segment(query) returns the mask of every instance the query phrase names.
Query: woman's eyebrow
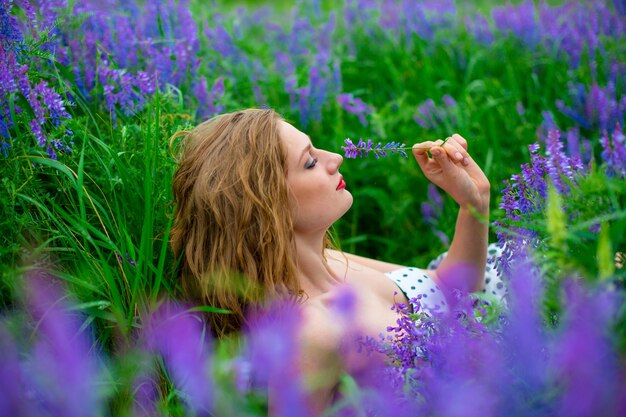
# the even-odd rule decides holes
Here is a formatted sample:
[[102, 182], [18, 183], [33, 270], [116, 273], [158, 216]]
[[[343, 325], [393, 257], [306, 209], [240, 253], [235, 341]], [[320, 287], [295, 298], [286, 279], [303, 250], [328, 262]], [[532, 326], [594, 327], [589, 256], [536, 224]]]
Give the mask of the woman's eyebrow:
[[301, 161], [305, 153], [307, 153], [312, 147], [311, 143], [309, 143], [303, 150], [299, 159], [299, 161]]

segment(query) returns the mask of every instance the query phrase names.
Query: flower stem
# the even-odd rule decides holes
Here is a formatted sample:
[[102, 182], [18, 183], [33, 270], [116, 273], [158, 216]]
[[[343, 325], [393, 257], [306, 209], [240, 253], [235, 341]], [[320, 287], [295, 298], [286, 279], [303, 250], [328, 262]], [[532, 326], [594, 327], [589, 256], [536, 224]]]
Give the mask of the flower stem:
[[[397, 153], [400, 154], [406, 158], [407, 156], [405, 151], [415, 149], [412, 147], [405, 147], [403, 143], [391, 142], [384, 145], [379, 143], [375, 146], [371, 139], [366, 142], [361, 139], [359, 140], [358, 144], [354, 144], [349, 138], [345, 140], [346, 145], [342, 147], [346, 154], [346, 158], [353, 158], [367, 156], [370, 152], [377, 158], [391, 154]], [[443, 146], [449, 138], [446, 138], [441, 144], [427, 147], [418, 147], [417, 149], [430, 149], [435, 146]]]

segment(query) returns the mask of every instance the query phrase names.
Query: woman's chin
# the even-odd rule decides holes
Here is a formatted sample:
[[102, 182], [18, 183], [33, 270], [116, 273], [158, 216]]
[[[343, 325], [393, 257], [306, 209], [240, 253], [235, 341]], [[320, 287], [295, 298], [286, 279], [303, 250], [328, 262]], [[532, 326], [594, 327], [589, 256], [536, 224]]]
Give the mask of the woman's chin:
[[347, 200], [345, 208], [339, 217], [342, 217], [351, 207], [353, 203], [353, 197], [351, 193], [347, 190], [344, 189], [343, 192], [347, 194], [346, 199]]

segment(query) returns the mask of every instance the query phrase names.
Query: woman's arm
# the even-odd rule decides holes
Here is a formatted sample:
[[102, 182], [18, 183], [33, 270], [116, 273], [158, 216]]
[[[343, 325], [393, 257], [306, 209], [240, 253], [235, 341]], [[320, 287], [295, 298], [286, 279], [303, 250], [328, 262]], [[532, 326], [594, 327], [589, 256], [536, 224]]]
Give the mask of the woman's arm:
[[[435, 270], [426, 272], [434, 279], [447, 288], [458, 288], [469, 291], [482, 291], [487, 256], [490, 190], [490, 185], [486, 176], [467, 151], [467, 140], [455, 133], [441, 146], [442, 141], [415, 144], [413, 152], [416, 160], [427, 178], [445, 191], [458, 203], [460, 208], [458, 213], [454, 236], [448, 254]], [[327, 249], [327, 254], [333, 258], [340, 260], [344, 257], [357, 263], [382, 272], [389, 272], [404, 267], [399, 265]], [[463, 275], [464, 282], [456, 282], [457, 275], [450, 269], [458, 265], [465, 267]], [[432, 158], [427, 154], [428, 150], [432, 154]], [[446, 271], [453, 272], [446, 275]]]
[[[458, 214], [454, 236], [449, 250], [446, 256], [438, 266], [433, 277], [437, 281], [448, 287], [466, 287], [462, 289], [472, 292], [477, 292], [482, 290], [484, 286], [484, 276], [487, 259], [488, 229], [487, 223], [490, 209], [477, 210], [473, 213], [469, 209], [461, 207]], [[460, 264], [469, 267], [464, 278], [467, 278], [467, 282], [443, 282], [442, 277], [447, 278], [446, 271]], [[452, 273], [449, 278], [454, 278]]]
[[[428, 179], [448, 193], [460, 206], [453, 240], [448, 254], [438, 267], [433, 277], [446, 287], [458, 288], [470, 291], [479, 291], [482, 286], [486, 264], [488, 237], [488, 227], [490, 192], [490, 184], [483, 172], [467, 152], [467, 141], [456, 133], [441, 147], [441, 141], [420, 143], [414, 146], [413, 153], [420, 167]], [[468, 268], [463, 275], [464, 282], [457, 282], [458, 274], [445, 274], [457, 264]], [[428, 147], [432, 155], [432, 159], [427, 154]]]

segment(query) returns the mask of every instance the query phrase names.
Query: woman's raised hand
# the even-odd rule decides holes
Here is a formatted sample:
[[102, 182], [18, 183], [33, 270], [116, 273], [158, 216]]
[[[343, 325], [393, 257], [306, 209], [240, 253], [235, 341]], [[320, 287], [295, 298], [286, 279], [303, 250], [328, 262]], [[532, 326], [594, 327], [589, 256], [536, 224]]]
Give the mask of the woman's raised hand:
[[[482, 170], [475, 162], [467, 151], [467, 141], [458, 134], [454, 134], [445, 141], [439, 140], [434, 142], [430, 141], [418, 143], [413, 146], [413, 153], [416, 160], [426, 177], [449, 194], [461, 207], [471, 206], [479, 211], [488, 210], [490, 184]], [[432, 159], [428, 154], [430, 150]]]

